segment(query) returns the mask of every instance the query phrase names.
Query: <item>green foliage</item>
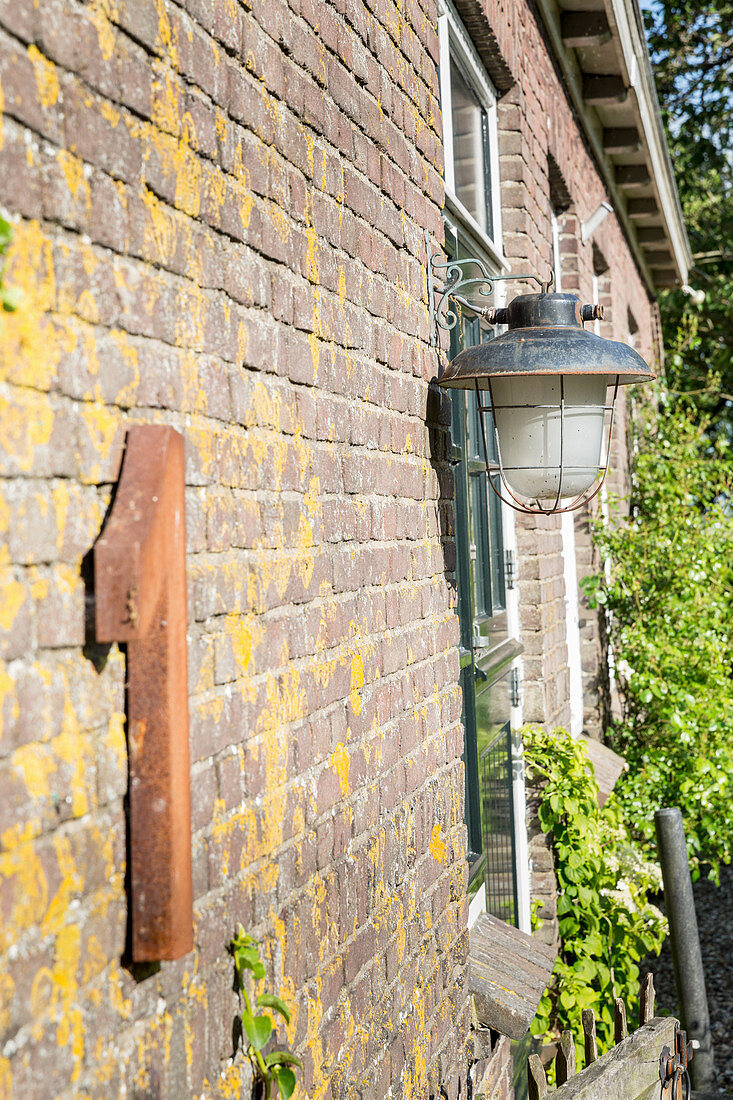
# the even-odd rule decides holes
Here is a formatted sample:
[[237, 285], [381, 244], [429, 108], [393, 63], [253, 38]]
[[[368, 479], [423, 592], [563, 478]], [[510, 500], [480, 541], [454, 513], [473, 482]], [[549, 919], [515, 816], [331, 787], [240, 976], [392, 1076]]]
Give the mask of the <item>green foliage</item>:
[[4, 312], [14, 312], [20, 303], [21, 295], [19, 291], [5, 286], [5, 257], [12, 241], [13, 231], [11, 224], [0, 216], [0, 306]]
[[582, 1061], [582, 1009], [594, 1009], [600, 1050], [613, 1046], [613, 1005], [615, 997], [622, 997], [630, 1014], [637, 1010], [639, 989], [639, 960], [651, 951], [659, 952], [667, 927], [662, 914], [647, 898], [661, 887], [658, 868], [646, 862], [632, 841], [617, 802], [611, 797], [601, 810], [598, 804], [598, 787], [583, 741], [574, 740], [565, 730], [546, 731], [538, 727], [527, 727], [523, 732], [526, 759], [532, 774], [543, 779], [539, 815], [542, 830], [551, 835], [556, 867], [561, 953], [554, 968], [552, 981], [542, 999], [532, 1027], [533, 1035], [555, 1034], [568, 1029], [575, 1035], [578, 1059]]
[[733, 165], [730, 150], [733, 139], [733, 55], [730, 33], [733, 10], [732, 0], [657, 0], [645, 10], [647, 33], [659, 98], [693, 257], [689, 282], [705, 295], [704, 302], [696, 301], [680, 289], [660, 295], [665, 347], [673, 351], [667, 358], [667, 376], [672, 392], [693, 395], [697, 406], [711, 419], [710, 434], [733, 438], [733, 312], [730, 307], [733, 291]]
[[[255, 1014], [247, 987], [246, 972], [250, 972], [255, 981], [263, 980], [266, 972], [260, 956], [257, 942], [239, 925], [236, 935], [229, 946], [235, 963], [238, 990], [244, 1006], [241, 1013], [242, 1029], [248, 1043], [246, 1051], [257, 1077], [263, 1082], [266, 1100], [270, 1099], [272, 1083], [276, 1083], [282, 1100], [289, 1100], [296, 1087], [296, 1079], [293, 1066], [303, 1068], [300, 1060], [288, 1051], [278, 1050], [263, 1055], [263, 1049], [273, 1034], [276, 1024], [272, 1017], [265, 1013]], [[262, 992], [255, 998], [256, 1007], [271, 1009], [285, 1020], [286, 1025], [290, 1022], [290, 1012], [285, 1002], [278, 996], [272, 993]]]
[[648, 854], [654, 851], [654, 810], [666, 806], [679, 806], [683, 813], [694, 877], [705, 864], [716, 878], [719, 861], [729, 862], [733, 853], [733, 681], [730, 674], [733, 667], [733, 515], [730, 499], [733, 472], [730, 449], [721, 439], [711, 448], [705, 424], [679, 406], [670, 407], [662, 390], [657, 408], [646, 407], [637, 414], [637, 443], [630, 517], [596, 525], [595, 539], [611, 568], [585, 584], [593, 603], [605, 605], [624, 714], [611, 731], [613, 743], [627, 759], [629, 770], [616, 787], [616, 795]]

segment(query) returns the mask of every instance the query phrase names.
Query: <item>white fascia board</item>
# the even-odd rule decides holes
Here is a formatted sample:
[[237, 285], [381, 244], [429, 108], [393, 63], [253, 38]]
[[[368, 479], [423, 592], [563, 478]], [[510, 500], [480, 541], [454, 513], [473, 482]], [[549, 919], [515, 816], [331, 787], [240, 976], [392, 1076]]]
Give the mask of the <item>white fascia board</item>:
[[642, 131], [650, 159], [654, 184], [657, 190], [661, 211], [668, 231], [676, 265], [683, 284], [687, 282], [692, 259], [668, 149], [661, 119], [649, 54], [644, 33], [642, 16], [637, 0], [605, 0], [606, 13], [619, 45], [624, 79], [634, 92]]

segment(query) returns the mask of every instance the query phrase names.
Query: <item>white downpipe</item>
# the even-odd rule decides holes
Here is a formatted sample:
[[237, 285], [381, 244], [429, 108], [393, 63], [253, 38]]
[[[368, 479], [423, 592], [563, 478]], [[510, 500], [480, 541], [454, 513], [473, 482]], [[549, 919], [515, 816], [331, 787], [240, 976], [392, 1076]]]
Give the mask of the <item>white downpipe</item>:
[[[573, 513], [561, 513], [562, 552], [565, 588], [565, 601], [566, 641], [568, 656], [569, 682], [570, 732], [573, 737], [579, 736], [582, 731], [584, 722], [584, 710], [578, 588], [576, 546]], [[560, 291], [562, 287], [558, 216], [552, 214], [553, 260], [556, 290]], [[594, 301], [597, 301], [597, 280], [594, 276]]]
[[[529, 848], [526, 821], [525, 769], [522, 742], [519, 731], [523, 723], [522, 695], [520, 686], [519, 705], [510, 707], [510, 725], [512, 733], [512, 799], [514, 822], [515, 854], [515, 866], [517, 886], [517, 921], [519, 929], [529, 934], [531, 930], [531, 908]], [[514, 587], [506, 590], [508, 636], [520, 637], [519, 600], [518, 582], [515, 578]], [[502, 503], [502, 518], [505, 549], [513, 555], [515, 564], [518, 560], [515, 521], [513, 509]], [[517, 657], [511, 666], [519, 671], [521, 686], [522, 668], [521, 657]]]
[[570, 721], [570, 732], [573, 737], [578, 737], [583, 730], [584, 716], [581, 646], [579, 619], [579, 604], [577, 574], [576, 546], [573, 513], [565, 512], [561, 517], [562, 550], [565, 587], [566, 641], [568, 654]]

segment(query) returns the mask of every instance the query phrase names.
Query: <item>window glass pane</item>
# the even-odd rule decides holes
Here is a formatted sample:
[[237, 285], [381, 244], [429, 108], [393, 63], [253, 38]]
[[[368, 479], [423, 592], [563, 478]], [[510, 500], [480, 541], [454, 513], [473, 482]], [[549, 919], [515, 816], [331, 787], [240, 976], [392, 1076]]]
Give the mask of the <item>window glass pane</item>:
[[489, 485], [488, 491], [490, 526], [491, 560], [492, 594], [493, 604], [492, 609], [494, 612], [506, 609], [506, 593], [503, 540], [503, 529], [500, 499]]
[[470, 505], [473, 539], [471, 550], [475, 599], [475, 616], [492, 615], [492, 600], [490, 570], [491, 562], [487, 516], [487, 502], [485, 488], [485, 475], [473, 474], [470, 478]]
[[487, 147], [487, 130], [485, 112], [478, 98], [463, 76], [453, 58], [450, 68], [455, 189], [457, 197], [473, 216], [484, 230], [491, 232], [491, 227], [487, 223], [487, 196], [486, 183], [488, 174], [486, 161]]

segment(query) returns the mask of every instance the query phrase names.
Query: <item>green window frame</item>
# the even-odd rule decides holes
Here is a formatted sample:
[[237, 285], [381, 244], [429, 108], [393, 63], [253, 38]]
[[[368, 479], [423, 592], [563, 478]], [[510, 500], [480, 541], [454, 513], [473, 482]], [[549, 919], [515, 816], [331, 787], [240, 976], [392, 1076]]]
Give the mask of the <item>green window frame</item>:
[[[518, 910], [510, 709], [512, 703], [514, 658], [521, 652], [521, 645], [509, 636], [502, 506], [488, 481], [487, 462], [496, 458], [491, 452], [493, 436], [487, 431], [488, 457], [484, 451], [476, 394], [470, 391], [451, 391], [451, 417], [456, 545], [456, 576], [460, 630], [460, 679], [463, 699], [465, 796], [465, 817], [468, 835], [469, 897], [486, 887], [486, 909], [509, 923], [517, 924]], [[461, 308], [458, 322], [451, 334], [450, 355], [492, 337], [492, 333], [470, 309]], [[466, 254], [459, 233], [446, 230], [446, 249], [451, 259]]]

